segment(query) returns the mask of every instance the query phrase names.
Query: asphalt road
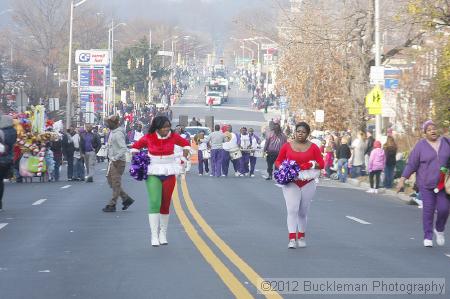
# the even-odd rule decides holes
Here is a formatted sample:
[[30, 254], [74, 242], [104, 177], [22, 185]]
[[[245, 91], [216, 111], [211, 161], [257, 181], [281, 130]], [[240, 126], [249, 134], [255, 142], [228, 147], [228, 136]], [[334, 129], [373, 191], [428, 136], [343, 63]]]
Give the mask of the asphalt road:
[[[214, 178], [208, 176], [198, 177], [195, 166], [185, 178], [179, 178], [177, 191], [174, 195], [168, 236], [169, 246], [151, 247], [147, 213], [146, 191], [143, 183], [132, 180], [128, 175], [124, 176], [124, 187], [137, 202], [127, 211], [107, 214], [101, 211], [111, 193], [104, 176], [106, 167], [105, 163], [97, 165], [97, 175], [94, 183], [69, 182], [20, 184], [6, 184], [4, 211], [0, 213], [0, 299], [32, 298], [41, 299], [56, 298], [265, 298], [256, 292], [257, 278], [450, 278], [450, 246], [427, 248], [422, 247], [421, 211], [390, 196], [368, 194], [359, 189], [329, 181], [321, 181], [310, 211], [306, 248], [287, 250], [286, 211], [281, 189], [261, 177], [266, 166], [260, 158], [256, 178], [240, 177]], [[261, 121], [262, 116], [256, 113], [234, 119], [237, 123], [253, 117]], [[322, 298], [349, 297], [344, 295], [309, 295], [302, 298]], [[225, 119], [229, 110], [218, 108], [217, 116]], [[381, 295], [359, 295], [351, 298], [387, 298]], [[242, 104], [236, 111], [245, 106], [244, 97], [233, 100]], [[202, 108], [189, 108], [197, 115], [202, 115]], [[295, 297], [281, 294], [266, 298]]]

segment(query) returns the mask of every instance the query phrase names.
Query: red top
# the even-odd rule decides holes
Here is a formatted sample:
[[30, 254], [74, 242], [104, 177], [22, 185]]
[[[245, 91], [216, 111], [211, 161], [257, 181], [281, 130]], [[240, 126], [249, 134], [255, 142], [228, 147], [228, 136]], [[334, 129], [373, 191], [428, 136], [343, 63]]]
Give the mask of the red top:
[[[310, 147], [305, 152], [301, 152], [295, 151], [292, 147], [290, 143], [285, 143], [281, 148], [278, 156], [275, 162], [276, 167], [278, 168], [284, 160], [292, 160], [296, 161], [298, 165], [312, 161], [316, 161], [321, 169], [325, 168], [324, 167], [324, 161], [321, 152], [319, 148], [316, 144], [312, 143]], [[306, 181], [296, 180], [295, 183], [300, 187], [305, 185], [311, 181]]]
[[154, 156], [165, 156], [174, 154], [174, 146], [177, 145], [181, 147], [190, 147], [189, 142], [178, 134], [174, 133], [170, 133], [170, 136], [166, 137], [167, 138], [162, 138], [156, 133], [146, 134], [140, 139], [132, 145], [132, 149], [140, 149], [147, 148], [149, 153]]

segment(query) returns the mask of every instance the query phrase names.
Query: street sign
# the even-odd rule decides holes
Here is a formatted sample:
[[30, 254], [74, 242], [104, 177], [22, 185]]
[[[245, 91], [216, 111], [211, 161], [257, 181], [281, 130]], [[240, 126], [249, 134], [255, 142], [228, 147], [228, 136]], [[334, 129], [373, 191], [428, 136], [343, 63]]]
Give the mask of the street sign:
[[271, 44], [261, 44], [261, 50], [275, 49], [277, 48], [277, 44], [273, 44], [273, 43]]
[[368, 110], [369, 110], [369, 114], [381, 114], [383, 93], [378, 85], [377, 84], [366, 96], [365, 101], [365, 105]]
[[380, 85], [385, 83], [384, 80], [384, 66], [371, 66], [370, 71], [370, 84], [373, 85]]
[[315, 114], [315, 122], [323, 123], [324, 121], [324, 110], [316, 110], [314, 114]]
[[170, 51], [158, 51], [157, 54], [159, 56], [170, 56], [170, 57], [174, 55], [174, 53]]
[[384, 85], [385, 89], [398, 89], [399, 81], [398, 79], [385, 79], [385, 81]]
[[264, 61], [272, 61], [273, 59], [273, 55], [271, 54], [264, 54]]
[[59, 98], [49, 98], [49, 109], [50, 111], [54, 111], [59, 110]]
[[384, 95], [382, 99], [382, 109], [381, 113], [383, 117], [395, 117], [396, 115], [396, 111], [395, 109], [397, 101], [397, 92], [393, 90], [385, 90]]
[[110, 60], [109, 55], [109, 51], [107, 50], [77, 50], [75, 54], [75, 60], [76, 64], [82, 65], [86, 65], [105, 66], [109, 64]]

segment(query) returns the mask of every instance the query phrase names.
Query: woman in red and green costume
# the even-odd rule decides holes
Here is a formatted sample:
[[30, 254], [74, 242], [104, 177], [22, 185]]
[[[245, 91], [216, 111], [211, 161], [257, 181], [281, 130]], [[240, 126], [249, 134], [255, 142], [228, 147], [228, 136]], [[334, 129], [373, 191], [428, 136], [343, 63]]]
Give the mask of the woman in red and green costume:
[[[183, 173], [183, 165], [187, 160], [190, 148], [189, 142], [171, 130], [171, 124], [169, 119], [164, 116], [158, 116], [153, 119], [149, 132], [132, 145], [132, 152], [137, 152], [144, 148], [148, 148], [148, 154], [151, 160], [148, 169], [148, 178], [146, 181], [149, 203], [149, 220], [151, 232], [151, 242], [152, 246], [167, 245], [167, 230], [171, 198], [176, 182], [176, 175]], [[183, 156], [181, 165], [175, 158], [174, 151], [175, 144], [183, 148]]]

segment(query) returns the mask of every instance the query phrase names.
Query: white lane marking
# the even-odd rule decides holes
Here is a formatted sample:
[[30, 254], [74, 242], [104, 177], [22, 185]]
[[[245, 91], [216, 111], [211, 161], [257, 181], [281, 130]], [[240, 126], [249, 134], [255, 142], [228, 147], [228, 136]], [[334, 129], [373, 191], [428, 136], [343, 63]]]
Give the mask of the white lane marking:
[[362, 224], [372, 224], [361, 219], [351, 216], [346, 216], [346, 218], [347, 218]]
[[450, 254], [445, 254], [446, 256], [450, 258]]
[[41, 199], [39, 200], [38, 200], [31, 205], [40, 205], [48, 199]]
[[66, 189], [71, 187], [71, 185], [66, 185], [62, 187], [60, 188], [62, 189]]
[[41, 271], [37, 271], [40, 273], [50, 273], [50, 270], [39, 270]]
[[1, 229], [8, 225], [8, 223], [0, 223], [0, 229]]

